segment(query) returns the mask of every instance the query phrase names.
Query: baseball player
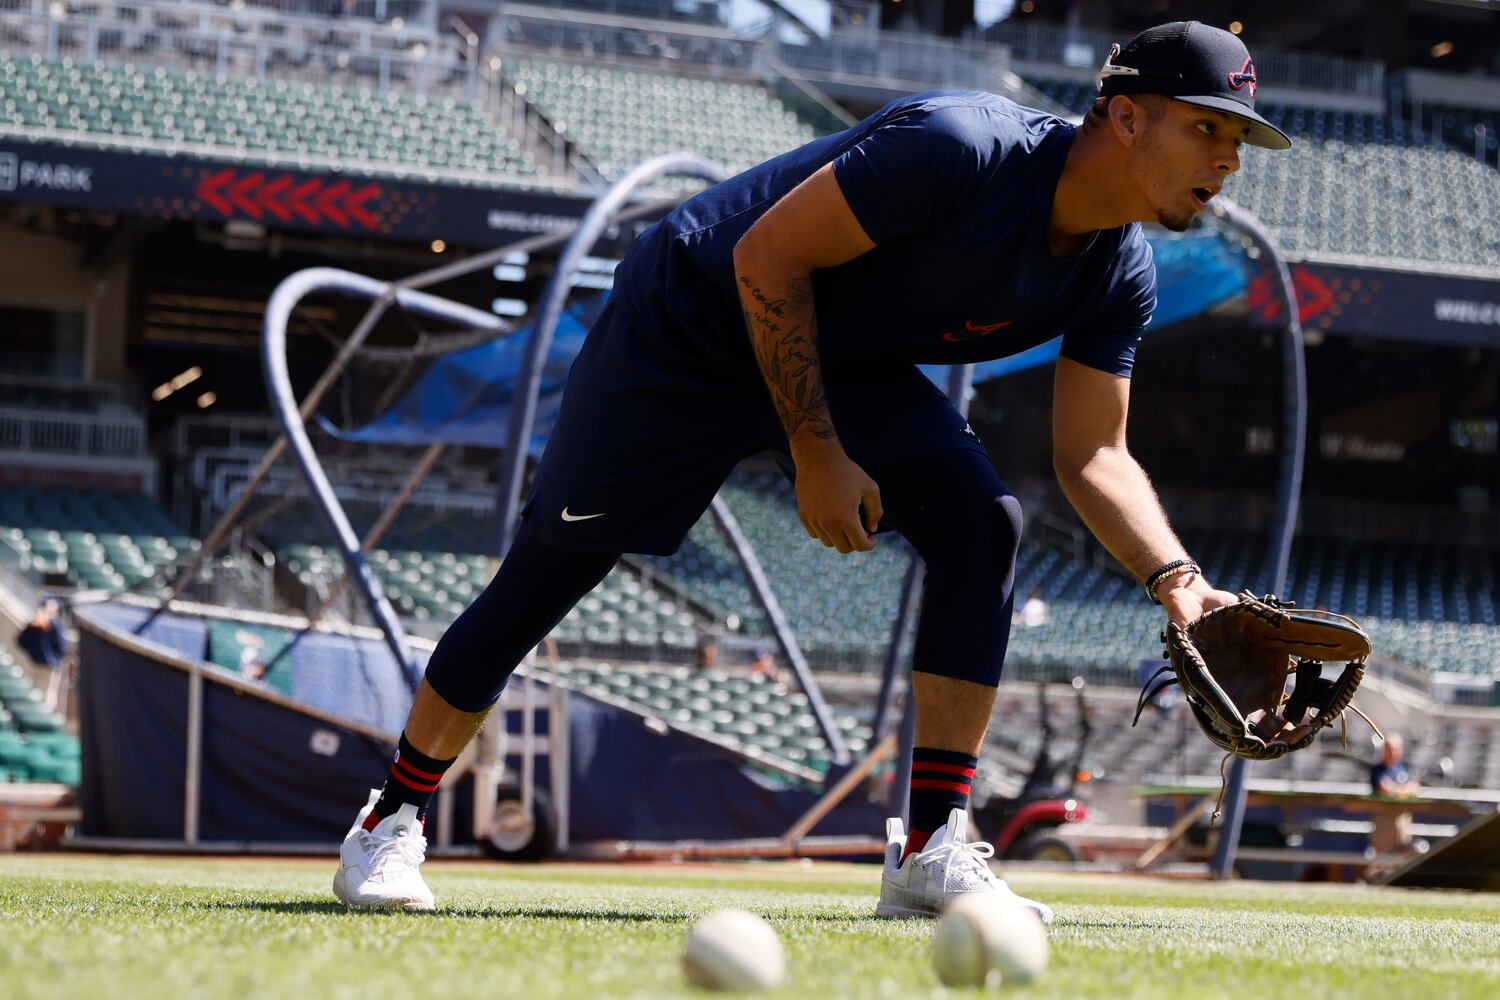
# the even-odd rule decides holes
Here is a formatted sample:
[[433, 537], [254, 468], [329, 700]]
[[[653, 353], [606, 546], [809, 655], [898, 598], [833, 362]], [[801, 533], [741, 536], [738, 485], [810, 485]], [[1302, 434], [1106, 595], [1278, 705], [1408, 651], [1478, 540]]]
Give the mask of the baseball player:
[[[1017, 353], [1061, 335], [1053, 415], [1054, 468], [1066, 495], [1095, 535], [1179, 624], [1237, 598], [1207, 583], [1170, 528], [1147, 477], [1126, 449], [1127, 406], [1135, 349], [1155, 305], [1155, 270], [1140, 221], [1184, 231], [1239, 167], [1243, 142], [1283, 150], [1290, 140], [1253, 110], [1257, 76], [1237, 37], [1193, 21], [1151, 27], [1112, 53], [1099, 74], [1100, 94], [1080, 127], [985, 92], [933, 91], [894, 101], [858, 125], [765, 162], [686, 201], [638, 239], [617, 270], [614, 293], [579, 354], [513, 545], [493, 582], [448, 629], [432, 656], [383, 789], [373, 791], [345, 840], [333, 890], [350, 907], [432, 909], [435, 900], [421, 876], [424, 812], [442, 776], [477, 731], [515, 666], [613, 566], [621, 552], [673, 553], [735, 465], [768, 449], [794, 480], [799, 519], [810, 537], [845, 554], [870, 551], [883, 530], [901, 532], [926, 563], [926, 589], [912, 664], [916, 717], [908, 832], [890, 820], [879, 915], [932, 915], [956, 892], [1012, 893], [985, 864], [991, 845], [968, 841], [964, 812], [1007, 646], [1022, 510], [964, 419], [915, 365], [979, 362]], [[1050, 922], [1045, 904], [1021, 900]]]

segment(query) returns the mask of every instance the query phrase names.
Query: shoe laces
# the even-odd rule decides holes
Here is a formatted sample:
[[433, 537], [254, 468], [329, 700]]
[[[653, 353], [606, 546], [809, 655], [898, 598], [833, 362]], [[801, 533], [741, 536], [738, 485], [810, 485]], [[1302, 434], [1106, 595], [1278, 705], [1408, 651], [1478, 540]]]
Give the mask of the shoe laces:
[[367, 834], [367, 843], [371, 848], [369, 873], [383, 875], [394, 869], [398, 873], [412, 871], [425, 860], [426, 837], [418, 832], [384, 837]]
[[994, 847], [988, 842], [945, 842], [934, 847], [923, 850], [915, 856], [916, 863], [925, 869], [936, 863], [944, 862], [942, 891], [946, 892], [956, 880], [960, 889], [970, 889], [978, 882], [989, 882], [991, 873], [986, 860], [994, 855]]

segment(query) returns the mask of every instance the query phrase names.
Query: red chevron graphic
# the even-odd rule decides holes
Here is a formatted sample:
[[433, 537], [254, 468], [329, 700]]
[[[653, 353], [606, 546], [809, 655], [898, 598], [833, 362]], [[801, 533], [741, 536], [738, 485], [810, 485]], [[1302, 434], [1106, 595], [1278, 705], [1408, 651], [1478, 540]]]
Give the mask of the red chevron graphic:
[[249, 194], [264, 180], [264, 174], [258, 170], [242, 177], [229, 187], [227, 194], [229, 201], [239, 210], [257, 220], [262, 217], [262, 208], [249, 198]]
[[372, 199], [378, 198], [381, 193], [379, 186], [373, 183], [369, 183], [349, 195], [345, 202], [345, 208], [352, 217], [367, 229], [374, 230], [379, 223], [379, 219], [365, 208], [364, 204]]
[[300, 180], [290, 172], [271, 175], [259, 170], [242, 173], [230, 168], [202, 175], [195, 186], [195, 196], [204, 204], [225, 217], [247, 217], [257, 220], [268, 214], [281, 222], [290, 222], [294, 215], [310, 225], [331, 224], [341, 229], [351, 228], [351, 221], [368, 230], [376, 230], [381, 219], [370, 210], [369, 203], [379, 199], [383, 192], [379, 184], [369, 182], [356, 190], [348, 179], [340, 179], [326, 186], [323, 178], [313, 177]]
[[292, 179], [290, 175], [284, 174], [262, 187], [256, 194], [257, 203], [283, 222], [289, 221], [291, 213], [281, 204], [276, 199], [279, 194], [292, 184]]
[[1299, 320], [1305, 322], [1323, 313], [1334, 304], [1334, 292], [1322, 279], [1304, 266], [1299, 265], [1292, 270], [1293, 283], [1299, 306]]
[[335, 202], [344, 197], [351, 187], [349, 180], [341, 180], [315, 196], [314, 203], [315, 209], [320, 210], [341, 228], [346, 228], [348, 224], [348, 217], [340, 211]]
[[[1299, 321], [1306, 322], [1327, 311], [1334, 303], [1334, 293], [1324, 280], [1303, 265], [1298, 264], [1291, 268], [1292, 285], [1298, 302]], [[1265, 321], [1274, 321], [1280, 318], [1281, 306], [1280, 299], [1273, 293], [1270, 274], [1263, 270], [1252, 279], [1249, 289], [1249, 307]]]
[[195, 191], [195, 196], [225, 216], [234, 214], [232, 206], [220, 196], [219, 191], [222, 186], [233, 178], [235, 172], [231, 169], [226, 169], [204, 177], [199, 182]]
[[307, 222], [315, 224], [321, 220], [317, 212], [306, 204], [305, 200], [321, 187], [321, 180], [317, 178], [312, 178], [298, 185], [289, 192], [286, 199], [287, 205]]

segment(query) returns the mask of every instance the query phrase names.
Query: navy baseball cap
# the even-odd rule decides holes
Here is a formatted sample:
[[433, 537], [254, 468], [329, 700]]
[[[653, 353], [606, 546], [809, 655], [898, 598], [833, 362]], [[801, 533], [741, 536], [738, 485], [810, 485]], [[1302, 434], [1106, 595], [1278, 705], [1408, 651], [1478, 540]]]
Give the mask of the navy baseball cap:
[[1194, 21], [1168, 23], [1143, 30], [1122, 47], [1114, 45], [1096, 80], [1100, 96], [1155, 94], [1239, 117], [1249, 125], [1247, 143], [1281, 151], [1292, 147], [1289, 137], [1253, 110], [1257, 82], [1253, 62], [1244, 44], [1232, 33]]

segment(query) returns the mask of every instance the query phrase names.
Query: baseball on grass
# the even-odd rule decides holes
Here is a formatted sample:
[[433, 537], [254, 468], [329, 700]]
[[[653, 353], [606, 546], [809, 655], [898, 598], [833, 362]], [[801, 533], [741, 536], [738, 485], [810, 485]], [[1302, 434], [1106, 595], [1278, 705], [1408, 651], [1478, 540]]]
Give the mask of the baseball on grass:
[[933, 961], [940, 979], [945, 985], [959, 987], [1026, 983], [1038, 977], [1045, 969], [1050, 954], [1045, 928], [1035, 914], [1025, 906], [989, 894], [971, 893], [959, 896], [945, 908], [935, 931], [933, 942]]
[[785, 954], [781, 940], [773, 928], [760, 917], [742, 910], [727, 909], [713, 912], [697, 921], [691, 932], [683, 956], [684, 969], [689, 982], [708, 989], [741, 992], [776, 988], [785, 979]]

